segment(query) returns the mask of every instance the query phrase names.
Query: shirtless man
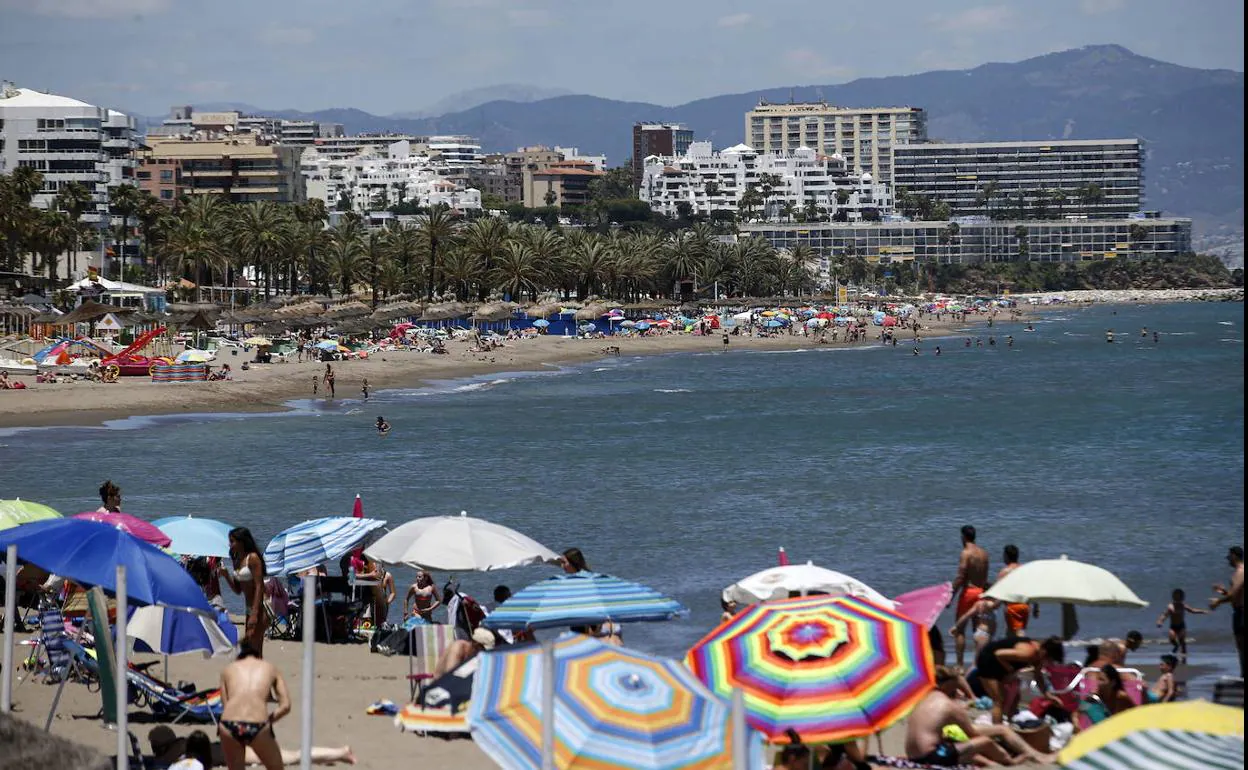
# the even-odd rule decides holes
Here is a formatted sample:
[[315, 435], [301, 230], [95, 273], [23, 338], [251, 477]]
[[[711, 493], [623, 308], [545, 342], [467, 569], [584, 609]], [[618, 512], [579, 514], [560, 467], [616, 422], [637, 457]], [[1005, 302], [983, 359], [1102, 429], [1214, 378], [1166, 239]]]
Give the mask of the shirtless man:
[[1234, 569], [1229, 588], [1218, 584], [1212, 588], [1217, 595], [1209, 600], [1210, 609], [1215, 609], [1223, 604], [1230, 603], [1232, 607], [1232, 628], [1239, 659], [1242, 679], [1245, 667], [1245, 629], [1244, 606], [1244, 549], [1240, 546], [1233, 546], [1228, 549], [1227, 558], [1228, 564]]
[[[987, 552], [976, 544], [977, 533], [973, 526], [966, 525], [961, 528], [962, 547], [957, 575], [952, 585], [952, 590], [957, 599], [956, 618], [964, 618], [974, 606], [987, 586], [989, 559]], [[966, 637], [966, 621], [957, 622], [952, 632], [955, 642], [956, 667], [962, 671], [964, 664]]]
[[459, 639], [452, 642], [443, 652], [435, 667], [432, 677], [435, 680], [456, 669], [481, 652], [492, 650], [496, 644], [496, 640], [492, 631], [484, 628], [478, 628], [473, 631], [471, 641]]
[[[1026, 628], [1031, 617], [1038, 617], [1039, 609], [1038, 605], [1025, 603], [1006, 603], [1004, 611], [1007, 635], [1020, 637], [1025, 635]], [[1004, 566], [999, 570], [995, 582], [999, 582], [1021, 565], [1019, 559], [1019, 548], [1015, 545], [1009, 544], [1004, 547]]]
[[[954, 697], [958, 689], [958, 676], [945, 666], [937, 666], [935, 676], [936, 688], [928, 693], [909, 716], [905, 741], [906, 756], [911, 760], [933, 766], [952, 766], [970, 763], [977, 759], [991, 764], [1014, 765], [1033, 761], [1042, 764], [1051, 764], [1056, 757], [1036, 752], [1010, 728], [1004, 725], [982, 725], [972, 723], [966, 710]], [[956, 725], [964, 731], [970, 740], [958, 743], [944, 737], [943, 730], [946, 725]], [[1016, 756], [1012, 756], [997, 744], [995, 739], [1000, 739]]]
[[[286, 685], [279, 671], [270, 663], [260, 658], [248, 642], [244, 641], [240, 646], [238, 659], [226, 667], [221, 676], [221, 694], [223, 709], [218, 729], [228, 770], [242, 770], [245, 766], [245, 752], [249, 746], [268, 770], [279, 770], [283, 765], [283, 757], [273, 731], [273, 724], [291, 712], [291, 704]], [[271, 695], [276, 697], [278, 707], [269, 715], [267, 704]]]

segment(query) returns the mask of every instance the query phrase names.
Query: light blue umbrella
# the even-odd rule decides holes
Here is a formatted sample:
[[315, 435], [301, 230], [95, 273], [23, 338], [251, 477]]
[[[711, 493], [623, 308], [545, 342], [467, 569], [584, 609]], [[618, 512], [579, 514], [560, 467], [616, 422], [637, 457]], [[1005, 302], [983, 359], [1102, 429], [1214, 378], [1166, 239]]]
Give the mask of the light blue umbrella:
[[487, 628], [522, 630], [599, 624], [608, 621], [620, 623], [666, 621], [689, 614], [688, 609], [678, 602], [646, 586], [603, 574], [583, 571], [571, 574], [560, 574], [531, 585], [514, 594], [486, 617], [483, 623]]
[[263, 553], [268, 574], [292, 574], [328, 562], [337, 560], [362, 542], [372, 532], [384, 526], [387, 522], [380, 520], [339, 516], [323, 518], [307, 521], [282, 531], [269, 542]]
[[634, 328], [641, 330], [645, 330], [651, 327], [651, 323], [644, 321], [640, 321], [636, 323]]
[[777, 328], [785, 326], [784, 322], [777, 320], [773, 319], [769, 320], [765, 323], [765, 327], [770, 328]]
[[336, 351], [340, 344], [335, 340], [324, 340], [315, 344], [315, 347], [322, 350]]
[[548, 320], [544, 319], [538, 319], [532, 322], [533, 327], [543, 328], [547, 327], [551, 324]]
[[229, 524], [208, 518], [195, 518], [191, 516], [178, 516], [158, 519], [152, 523], [172, 540], [168, 550], [179, 555], [230, 557], [228, 534], [232, 528]]

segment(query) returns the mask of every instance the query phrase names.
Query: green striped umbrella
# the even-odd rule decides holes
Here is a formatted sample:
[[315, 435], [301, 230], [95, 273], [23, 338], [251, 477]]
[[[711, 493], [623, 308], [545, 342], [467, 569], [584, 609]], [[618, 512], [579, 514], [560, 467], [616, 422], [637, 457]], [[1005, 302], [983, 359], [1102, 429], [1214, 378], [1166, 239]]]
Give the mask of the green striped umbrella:
[[1244, 741], [1242, 736], [1212, 734], [1179, 730], [1150, 729], [1133, 732], [1062, 766], [1074, 770], [1182, 770], [1241, 770], [1245, 767]]
[[60, 513], [48, 506], [18, 499], [0, 500], [0, 530], [2, 530], [37, 521], [61, 517]]

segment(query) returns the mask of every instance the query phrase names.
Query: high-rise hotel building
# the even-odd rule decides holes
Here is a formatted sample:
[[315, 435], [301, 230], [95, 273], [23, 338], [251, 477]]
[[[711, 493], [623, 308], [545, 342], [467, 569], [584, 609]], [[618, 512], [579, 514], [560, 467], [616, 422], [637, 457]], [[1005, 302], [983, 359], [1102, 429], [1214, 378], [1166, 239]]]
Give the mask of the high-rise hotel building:
[[760, 153], [790, 153], [801, 147], [808, 147], [820, 154], [842, 156], [850, 170], [857, 173], [870, 173], [875, 181], [891, 184], [893, 177], [892, 150], [897, 146], [927, 141], [926, 111], [912, 107], [843, 107], [820, 103], [771, 104], [762, 102], [745, 114], [745, 143]]

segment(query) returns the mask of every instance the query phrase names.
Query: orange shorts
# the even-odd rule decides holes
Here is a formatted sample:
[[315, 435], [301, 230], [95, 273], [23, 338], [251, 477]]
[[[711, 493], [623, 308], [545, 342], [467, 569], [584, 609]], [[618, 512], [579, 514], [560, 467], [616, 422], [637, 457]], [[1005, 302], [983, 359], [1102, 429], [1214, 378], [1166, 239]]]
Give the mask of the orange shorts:
[[980, 598], [984, 590], [983, 588], [976, 586], [965, 586], [959, 597], [957, 605], [957, 618], [961, 618], [968, 613]]
[[1010, 632], [1017, 636], [1022, 634], [1028, 623], [1030, 616], [1031, 609], [1029, 604], [1023, 603], [1011, 603], [1005, 605], [1004, 615], [1007, 628]]

